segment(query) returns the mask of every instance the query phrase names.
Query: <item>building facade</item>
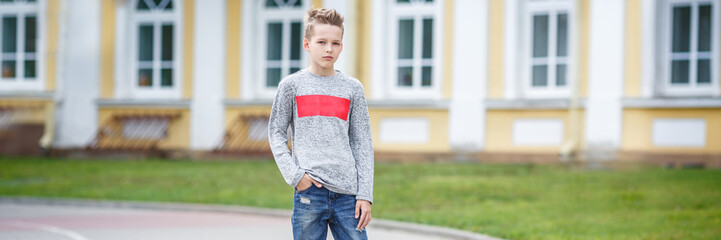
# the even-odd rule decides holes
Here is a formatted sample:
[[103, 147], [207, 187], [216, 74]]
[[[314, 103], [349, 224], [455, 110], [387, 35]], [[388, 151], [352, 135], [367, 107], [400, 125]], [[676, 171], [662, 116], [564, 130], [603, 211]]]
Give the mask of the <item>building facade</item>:
[[[398, 158], [411, 155], [447, 158], [526, 159], [535, 155], [559, 160], [559, 155], [587, 159], [653, 159], [658, 156], [673, 156], [707, 162], [721, 162], [721, 83], [719, 56], [720, 2], [712, 0], [286, 0], [4, 0], [0, 2], [0, 39], [3, 74], [0, 83], [0, 138], [0, 142], [20, 144], [13, 135], [33, 130], [36, 134], [22, 141], [49, 149], [149, 149], [203, 152], [267, 152], [267, 119], [278, 82], [285, 76], [307, 66], [309, 60], [302, 48], [303, 16], [310, 7], [336, 8], [346, 17], [343, 52], [336, 65], [337, 69], [357, 77], [365, 87], [370, 112], [375, 152]], [[37, 126], [15, 132], [18, 126]]]

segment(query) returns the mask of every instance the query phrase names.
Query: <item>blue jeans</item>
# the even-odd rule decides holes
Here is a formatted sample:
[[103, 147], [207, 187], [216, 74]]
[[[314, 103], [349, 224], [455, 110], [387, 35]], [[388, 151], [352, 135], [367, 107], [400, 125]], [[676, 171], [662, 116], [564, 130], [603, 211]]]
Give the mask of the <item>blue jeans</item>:
[[292, 219], [293, 233], [294, 239], [299, 240], [306, 240], [311, 239], [326, 240], [327, 232], [329, 225], [333, 236], [335, 240], [356, 239], [367, 239], [366, 230], [356, 230], [359, 220], [355, 216], [355, 210], [356, 200], [354, 195], [341, 194], [330, 191], [324, 187], [318, 188], [312, 184], [308, 189], [300, 191], [296, 190], [294, 196], [294, 203]]

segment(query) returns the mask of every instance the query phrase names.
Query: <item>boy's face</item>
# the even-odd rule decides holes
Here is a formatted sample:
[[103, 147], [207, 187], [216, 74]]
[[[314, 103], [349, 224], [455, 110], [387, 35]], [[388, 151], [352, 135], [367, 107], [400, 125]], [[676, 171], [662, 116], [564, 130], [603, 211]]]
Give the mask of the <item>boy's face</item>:
[[327, 24], [318, 24], [313, 27], [313, 34], [310, 39], [304, 39], [303, 44], [304, 49], [309, 52], [311, 64], [324, 69], [332, 68], [343, 48], [342, 38], [343, 30], [339, 27]]

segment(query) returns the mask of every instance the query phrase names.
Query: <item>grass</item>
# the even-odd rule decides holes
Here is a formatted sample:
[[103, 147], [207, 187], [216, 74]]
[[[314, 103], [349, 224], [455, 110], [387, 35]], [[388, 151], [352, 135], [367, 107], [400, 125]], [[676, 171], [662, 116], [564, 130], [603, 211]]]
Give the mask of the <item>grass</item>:
[[[680, 170], [646, 166], [612, 170], [589, 170], [563, 165], [505, 165], [440, 163], [406, 164], [377, 163], [376, 167], [373, 217], [445, 226], [511, 239], [721, 239], [721, 170]], [[211, 162], [150, 160], [138, 161], [99, 160], [94, 161], [22, 158], [18, 159], [0, 159], [0, 196], [32, 196], [224, 204], [290, 209], [293, 190], [285, 184], [273, 161], [215, 161]]]

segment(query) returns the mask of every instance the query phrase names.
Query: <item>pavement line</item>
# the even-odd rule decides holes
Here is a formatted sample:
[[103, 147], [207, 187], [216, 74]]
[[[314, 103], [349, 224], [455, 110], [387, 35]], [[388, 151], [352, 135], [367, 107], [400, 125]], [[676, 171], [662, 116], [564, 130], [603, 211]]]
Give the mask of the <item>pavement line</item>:
[[[217, 212], [241, 214], [262, 215], [275, 217], [290, 218], [292, 214], [291, 210], [272, 209], [243, 206], [235, 206], [212, 204], [203, 204], [181, 203], [129, 201], [111, 200], [96, 200], [64, 198], [24, 197], [12, 197], [0, 196], [0, 204], [5, 203], [28, 204], [54, 205], [67, 206], [93, 207], [127, 209], [142, 209], [165, 210], [193, 211], [208, 212]], [[369, 226], [376, 228], [382, 228], [392, 230], [408, 232], [416, 234], [435, 235], [453, 239], [494, 240], [501, 240], [501, 239], [482, 234], [456, 229], [445, 227], [380, 219], [374, 217]]]
[[18, 221], [10, 221], [6, 222], [0, 222], [0, 224], [8, 225], [23, 228], [35, 229], [44, 231], [58, 234], [66, 236], [74, 240], [89, 240], [89, 239], [78, 233], [71, 230], [61, 228], [49, 225], [35, 223]]

